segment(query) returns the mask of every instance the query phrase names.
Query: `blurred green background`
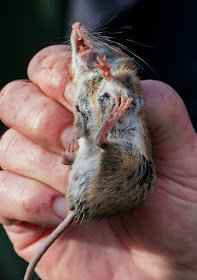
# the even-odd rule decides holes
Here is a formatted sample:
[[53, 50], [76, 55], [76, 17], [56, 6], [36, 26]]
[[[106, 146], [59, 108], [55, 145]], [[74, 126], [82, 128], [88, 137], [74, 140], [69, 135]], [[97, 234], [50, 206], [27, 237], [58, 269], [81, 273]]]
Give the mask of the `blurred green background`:
[[[29, 61], [39, 50], [49, 45], [64, 42], [65, 31], [64, 26], [66, 26], [65, 20], [66, 6], [67, 1], [57, 0], [36, 0], [32, 1], [20, 0], [12, 0], [10, 1], [2, 1], [0, 6], [1, 12], [0, 23], [1, 31], [0, 72], [0, 88], [12, 80], [27, 78], [26, 70]], [[2, 226], [0, 226], [0, 280], [17, 280], [22, 279], [27, 265], [27, 263], [17, 256], [12, 247]], [[1, 135], [5, 129], [4, 125], [0, 122]], [[33, 279], [39, 279], [36, 275]]]

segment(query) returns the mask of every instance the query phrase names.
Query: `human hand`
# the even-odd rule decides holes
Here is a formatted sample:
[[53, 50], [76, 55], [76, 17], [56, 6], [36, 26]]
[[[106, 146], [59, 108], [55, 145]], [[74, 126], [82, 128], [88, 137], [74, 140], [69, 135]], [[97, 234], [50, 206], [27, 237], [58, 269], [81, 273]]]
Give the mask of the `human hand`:
[[[196, 231], [197, 227], [197, 137], [193, 129], [183, 102], [173, 89], [163, 83], [154, 81], [143, 81], [142, 86], [145, 97], [145, 106], [153, 144], [153, 152], [157, 170], [157, 180], [156, 189], [142, 205], [127, 213], [107, 219], [101, 223], [89, 224], [84, 224], [66, 231], [49, 249], [38, 264], [36, 271], [43, 280], [90, 279], [130, 279], [146, 280], [191, 279], [196, 279], [197, 269]], [[0, 172], [0, 220], [12, 242], [17, 253], [29, 262], [38, 248], [53, 230], [42, 225], [54, 227], [58, 225], [68, 212], [63, 194], [65, 193], [69, 168], [61, 164], [61, 159], [67, 139], [71, 132], [70, 126], [73, 121], [73, 117], [69, 110], [72, 110], [72, 97], [68, 89], [70, 84], [66, 70], [68, 60], [67, 47], [63, 46], [52, 46], [41, 51], [31, 61], [28, 70], [30, 82], [24, 81], [15, 81], [3, 88], [0, 95], [0, 118], [10, 129], [2, 137], [0, 143], [0, 164], [4, 170]], [[64, 97], [64, 90], [67, 86], [66, 99]]]

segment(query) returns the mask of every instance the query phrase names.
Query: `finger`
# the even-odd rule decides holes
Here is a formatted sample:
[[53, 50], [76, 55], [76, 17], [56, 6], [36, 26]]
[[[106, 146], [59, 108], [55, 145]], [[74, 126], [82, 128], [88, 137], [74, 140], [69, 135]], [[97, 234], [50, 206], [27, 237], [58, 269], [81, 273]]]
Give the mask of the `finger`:
[[51, 152], [41, 147], [13, 129], [9, 129], [2, 137], [0, 143], [0, 164], [2, 168], [11, 172], [27, 177], [35, 179], [65, 194], [66, 190], [69, 168], [61, 163], [61, 156]]
[[68, 152], [69, 154], [70, 150], [71, 144], [70, 141], [67, 149], [66, 152]]
[[122, 95], [121, 98], [121, 103], [119, 107], [120, 108], [124, 107], [125, 103], [125, 95]]
[[[35, 253], [44, 241], [53, 230], [52, 228], [40, 226], [35, 224], [25, 222], [21, 222], [15, 225], [9, 224], [11, 225], [3, 225], [9, 238], [14, 246], [14, 249], [17, 254], [24, 259], [29, 262], [32, 258]], [[31, 248], [34, 246], [34, 249]]]
[[[21, 80], [10, 83], [2, 89], [0, 96], [0, 117], [3, 123], [9, 127], [12, 127], [19, 131], [23, 134], [37, 143], [48, 149], [62, 154], [63, 149], [61, 136], [64, 131], [73, 121], [73, 115], [60, 104], [42, 93], [38, 87], [30, 82]], [[65, 139], [66, 134], [64, 134]]]
[[67, 143], [66, 148], [66, 152], [70, 152], [71, 143], [70, 139]]
[[74, 151], [77, 151], [79, 148], [78, 140], [77, 139], [75, 143], [75, 147]]
[[28, 68], [28, 76], [31, 81], [40, 87], [43, 92], [50, 97], [56, 100], [64, 106], [70, 110], [70, 105], [72, 101], [67, 99], [64, 94], [66, 86], [67, 86], [70, 80], [68, 66], [69, 60], [70, 62], [71, 51], [69, 46], [61, 45], [56, 45], [54, 46], [50, 46], [43, 49], [34, 56], [30, 62]]
[[44, 184], [40, 182], [30, 179], [5, 171], [0, 171], [0, 195], [1, 199], [0, 208], [0, 215], [4, 217], [12, 224], [12, 220], [24, 221], [30, 223], [49, 226], [57, 226], [61, 221], [67, 215], [68, 211], [66, 204], [66, 199], [58, 192]]
[[147, 80], [141, 83], [145, 98], [145, 108], [147, 115], [148, 122], [151, 132], [155, 155], [159, 158], [181, 158], [181, 154], [185, 156], [187, 150], [191, 148], [192, 144], [196, 138], [196, 134], [193, 128], [186, 109], [184, 104], [182, 100], [178, 94], [168, 85], [158, 81]]
[[116, 111], [118, 109], [119, 105], [119, 96], [117, 96], [119, 95], [115, 96], [115, 106], [113, 111]]
[[97, 61], [102, 65], [103, 65], [103, 61], [98, 57], [97, 56]]
[[[94, 64], [94, 66], [100, 70], [101, 70], [101, 72], [104, 73], [102, 70], [104, 68], [100, 65]], [[104, 74], [102, 74], [102, 75], [103, 75]]]
[[74, 141], [73, 140], [71, 141], [70, 152], [72, 152], [74, 151]]
[[133, 100], [133, 98], [129, 98], [126, 103], [125, 106], [126, 110], [128, 108]]
[[110, 111], [108, 107], [106, 110], [106, 115], [109, 115], [110, 113]]

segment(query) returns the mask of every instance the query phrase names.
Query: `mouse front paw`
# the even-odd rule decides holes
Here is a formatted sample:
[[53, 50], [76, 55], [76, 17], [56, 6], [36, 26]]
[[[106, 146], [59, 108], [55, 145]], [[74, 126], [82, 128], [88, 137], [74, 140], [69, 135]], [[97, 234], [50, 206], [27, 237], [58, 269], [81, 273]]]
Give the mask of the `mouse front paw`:
[[100, 70], [100, 72], [101, 76], [107, 80], [108, 81], [110, 81], [112, 76], [111, 75], [110, 69], [112, 68], [113, 64], [112, 64], [108, 66], [107, 65], [106, 58], [104, 55], [103, 60], [98, 57], [97, 56], [97, 60], [100, 64], [101, 65], [97, 64], [94, 64], [94, 66]]

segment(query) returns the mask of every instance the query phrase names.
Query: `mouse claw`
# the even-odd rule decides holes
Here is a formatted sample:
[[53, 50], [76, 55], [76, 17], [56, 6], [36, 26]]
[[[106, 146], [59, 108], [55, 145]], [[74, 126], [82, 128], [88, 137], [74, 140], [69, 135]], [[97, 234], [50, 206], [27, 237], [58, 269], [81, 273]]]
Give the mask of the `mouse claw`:
[[79, 147], [78, 140], [80, 138], [80, 134], [78, 130], [76, 129], [75, 129], [70, 136], [66, 143], [66, 152], [70, 153], [70, 152], [74, 153], [73, 152], [77, 151]]
[[108, 66], [107, 67], [106, 56], [104, 56], [103, 58], [103, 62], [99, 57], [97, 57], [97, 61], [101, 64], [100, 65], [98, 64], [94, 64], [94, 66], [100, 70], [100, 72], [101, 76], [107, 80], [108, 81], [110, 81], [112, 77], [111, 74], [110, 69], [112, 68], [113, 64], [112, 64]]

